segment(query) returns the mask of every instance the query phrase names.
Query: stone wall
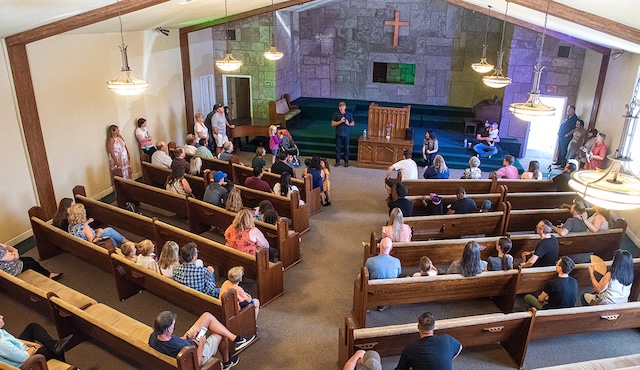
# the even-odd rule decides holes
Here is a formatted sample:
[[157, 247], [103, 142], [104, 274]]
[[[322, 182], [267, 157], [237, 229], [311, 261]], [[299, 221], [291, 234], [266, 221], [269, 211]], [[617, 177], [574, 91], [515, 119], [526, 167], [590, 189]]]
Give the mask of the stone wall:
[[[542, 34], [515, 25], [511, 45], [511, 57], [509, 62], [508, 75], [513, 80], [512, 84], [505, 88], [500, 129], [501, 134], [507, 137], [517, 138], [523, 144], [521, 156], [526, 148], [527, 137], [529, 129], [529, 123], [518, 119], [509, 112], [510, 104], [516, 102], [526, 102], [532, 86], [533, 74], [533, 67], [537, 62], [540, 46], [542, 39]], [[545, 68], [542, 73], [540, 87], [541, 95], [567, 97], [567, 105], [575, 104], [586, 51], [585, 49], [551, 37], [546, 36], [542, 56], [542, 64]], [[561, 46], [570, 46], [571, 50], [568, 58], [557, 57], [558, 49]], [[561, 117], [565, 114], [560, 111]]]
[[[398, 1], [391, 3], [379, 0], [363, 1], [351, 1], [345, 0], [300, 13], [300, 58], [301, 95], [313, 97], [338, 98], [444, 105], [448, 104], [451, 72], [453, 41], [458, 13], [455, 8], [440, 0], [410, 1]], [[373, 62], [416, 64], [414, 85], [379, 83], [372, 83]], [[401, 26], [399, 30], [399, 40], [397, 48], [392, 45], [394, 26], [385, 26], [384, 21], [394, 19], [396, 10], [400, 12], [400, 20], [410, 22], [410, 26]]]

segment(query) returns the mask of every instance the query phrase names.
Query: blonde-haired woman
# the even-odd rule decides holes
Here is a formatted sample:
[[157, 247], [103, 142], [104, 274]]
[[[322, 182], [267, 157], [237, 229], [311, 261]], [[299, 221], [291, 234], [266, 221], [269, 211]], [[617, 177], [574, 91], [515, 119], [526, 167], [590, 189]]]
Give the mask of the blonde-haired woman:
[[426, 168], [426, 169], [423, 175], [425, 179], [449, 179], [449, 170], [445, 162], [444, 158], [440, 155], [436, 155], [433, 161], [433, 165]]
[[171, 278], [173, 277], [173, 270], [179, 265], [179, 246], [176, 242], [172, 241], [167, 241], [163, 246], [158, 262], [158, 266], [162, 275]]
[[244, 273], [244, 267], [240, 266], [232, 267], [228, 272], [228, 280], [223, 283], [220, 289], [220, 297], [222, 297], [225, 293], [231, 289], [234, 289], [236, 292], [238, 307], [240, 310], [249, 305], [253, 303], [255, 310], [255, 316], [257, 320], [260, 306], [260, 303], [258, 299], [254, 298], [241, 287], [240, 288], [239, 284], [242, 280]]
[[195, 114], [194, 133], [198, 143], [201, 139], [205, 139], [209, 142], [209, 132], [208, 128], [204, 125], [204, 121], [205, 117], [202, 113], [199, 112]]
[[241, 191], [237, 188], [234, 187], [229, 193], [225, 205], [225, 209], [232, 212], [238, 212], [244, 209], [241, 195]]
[[119, 247], [122, 243], [127, 241], [127, 239], [115, 230], [109, 227], [102, 229], [103, 228], [93, 229], [89, 225], [94, 219], [87, 219], [86, 210], [83, 204], [74, 204], [69, 210], [69, 217], [68, 215], [69, 226], [68, 230], [70, 234], [93, 243], [102, 238], [110, 238], [116, 247]]
[[403, 222], [403, 214], [400, 208], [393, 208], [390, 214], [388, 225], [382, 227], [382, 238], [388, 237], [394, 242], [410, 242], [412, 237], [411, 227]]
[[112, 176], [119, 176], [131, 180], [132, 174], [130, 163], [130, 156], [124, 140], [120, 134], [119, 128], [115, 125], [109, 126], [107, 142], [106, 143], [106, 147], [109, 154], [109, 163]]
[[161, 273], [159, 267], [153, 256], [155, 249], [155, 245], [150, 239], [146, 239], [139, 242], [137, 246], [138, 255], [137, 257], [136, 264], [153, 271], [157, 273]]
[[230, 247], [245, 253], [255, 256], [258, 249], [261, 248], [269, 248], [270, 259], [275, 259], [275, 253], [277, 250], [270, 248], [267, 240], [264, 235], [255, 225], [252, 211], [247, 209], [242, 209], [236, 216], [233, 222], [226, 230], [224, 234], [226, 241], [226, 246]]

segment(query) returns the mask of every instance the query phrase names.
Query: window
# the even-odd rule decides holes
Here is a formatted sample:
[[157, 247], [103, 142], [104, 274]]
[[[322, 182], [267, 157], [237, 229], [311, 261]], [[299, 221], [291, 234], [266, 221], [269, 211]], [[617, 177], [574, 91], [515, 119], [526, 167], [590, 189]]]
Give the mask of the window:
[[[640, 174], [640, 152], [635, 148], [640, 148], [640, 118], [636, 124], [635, 132], [629, 132], [629, 135], [634, 135], [628, 139], [632, 140], [631, 141], [630, 149], [630, 155], [633, 160], [630, 164], [630, 168], [636, 175]], [[638, 116], [640, 113], [640, 89], [632, 92], [632, 98], [635, 103], [635, 107], [632, 112], [631, 112], [633, 116]], [[640, 79], [640, 67], [636, 79], [636, 85]], [[634, 84], [634, 89], [636, 87]]]
[[416, 64], [388, 63], [384, 63], [374, 62], [373, 69], [373, 82], [384, 83], [401, 84], [414, 85]]

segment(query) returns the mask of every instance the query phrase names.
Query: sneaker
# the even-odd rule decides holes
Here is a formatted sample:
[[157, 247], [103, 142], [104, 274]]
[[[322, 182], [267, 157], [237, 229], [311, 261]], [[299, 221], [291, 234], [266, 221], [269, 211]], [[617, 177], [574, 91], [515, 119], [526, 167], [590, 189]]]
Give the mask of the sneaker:
[[349, 163], [345, 163], [345, 167], [349, 167]]
[[63, 353], [73, 336], [73, 334], [71, 334], [57, 341], [55, 345], [52, 349], [52, 352], [57, 356]]
[[223, 370], [229, 369], [239, 363], [239, 357], [236, 355], [230, 357], [229, 361], [225, 362], [223, 362]]
[[387, 305], [383, 306], [378, 306], [377, 311], [382, 312], [388, 308], [390, 307]]
[[234, 345], [235, 351], [238, 351], [246, 346], [253, 341], [256, 337], [254, 334], [253, 336], [249, 338], [238, 336], [234, 342]]
[[334, 167], [339, 167], [340, 166], [340, 162], [335, 162]]

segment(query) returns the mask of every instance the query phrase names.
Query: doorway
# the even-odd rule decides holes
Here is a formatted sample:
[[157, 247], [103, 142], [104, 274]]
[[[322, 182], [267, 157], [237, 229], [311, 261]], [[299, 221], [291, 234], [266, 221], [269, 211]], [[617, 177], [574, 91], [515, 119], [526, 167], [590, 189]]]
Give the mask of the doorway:
[[230, 119], [237, 119], [237, 122], [250, 121], [253, 114], [252, 99], [251, 76], [247, 75], [222, 75], [223, 89], [223, 94], [224, 104], [230, 108]]
[[538, 118], [535, 122], [530, 122], [527, 140], [527, 151], [526, 156], [544, 159], [553, 160], [555, 154], [557, 143], [557, 133], [561, 123], [565, 115], [567, 101], [567, 97], [547, 96], [541, 96], [541, 100], [545, 105], [556, 108], [555, 116]]

